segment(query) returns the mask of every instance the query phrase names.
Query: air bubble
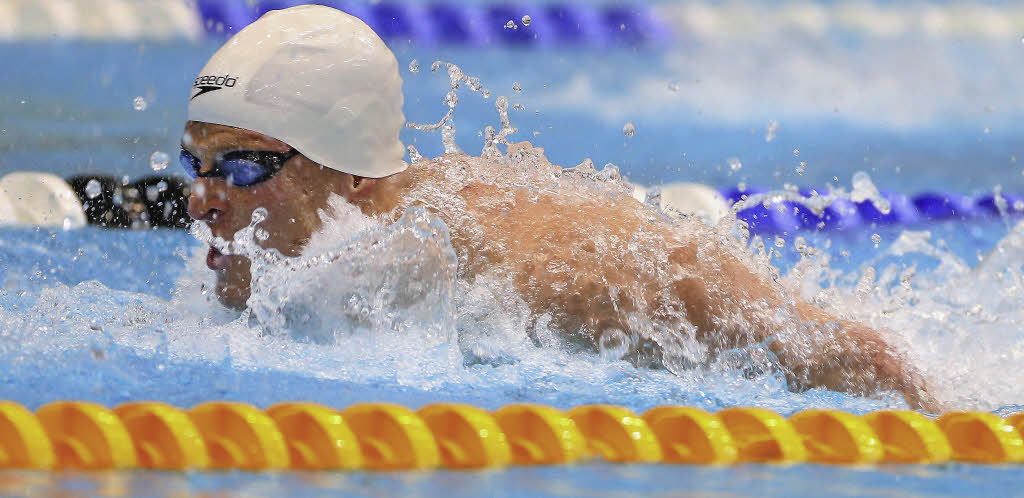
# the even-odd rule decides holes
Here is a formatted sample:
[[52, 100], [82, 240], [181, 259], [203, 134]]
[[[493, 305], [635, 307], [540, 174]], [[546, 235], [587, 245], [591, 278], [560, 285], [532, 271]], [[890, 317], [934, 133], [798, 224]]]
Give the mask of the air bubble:
[[671, 82], [668, 84], [668, 88], [671, 92], [675, 93], [679, 91], [680, 87], [679, 83], [677, 82]]
[[783, 248], [785, 246], [786, 242], [782, 237], [775, 237], [774, 241], [774, 245], [779, 248]]
[[632, 122], [628, 122], [623, 125], [622, 132], [626, 137], [633, 137], [636, 130], [635, 126]]
[[517, 29], [518, 27], [514, 22], [513, 20], [509, 20], [504, 26], [505, 29]]
[[806, 171], [807, 163], [801, 160], [795, 169], [795, 170], [798, 175], [802, 176], [804, 175]]
[[148, 106], [147, 102], [142, 96], [138, 96], [133, 99], [133, 106], [136, 111], [145, 111]]
[[408, 68], [411, 73], [418, 73], [420, 67], [417, 59], [413, 59], [409, 64]]
[[523, 90], [522, 89], [521, 86], [519, 82], [514, 82], [512, 87], [514, 92], [519, 93]]
[[731, 170], [732, 171], [739, 171], [743, 166], [741, 161], [737, 158], [733, 157], [726, 160]]
[[85, 189], [86, 194], [89, 199], [93, 199], [101, 194], [102, 188], [99, 182], [95, 179], [90, 179], [87, 183]]
[[530, 26], [532, 20], [531, 16], [527, 15], [524, 15], [521, 19], [523, 26]]
[[159, 171], [164, 170], [168, 166], [169, 160], [169, 155], [161, 151], [155, 151], [150, 158], [150, 164], [151, 168], [155, 171]]
[[880, 243], [881, 241], [881, 236], [877, 233], [875, 233], [871, 235], [871, 241], [876, 245]]
[[799, 149], [795, 149], [797, 148], [793, 149], [793, 154], [794, 156], [798, 156], [800, 152]]

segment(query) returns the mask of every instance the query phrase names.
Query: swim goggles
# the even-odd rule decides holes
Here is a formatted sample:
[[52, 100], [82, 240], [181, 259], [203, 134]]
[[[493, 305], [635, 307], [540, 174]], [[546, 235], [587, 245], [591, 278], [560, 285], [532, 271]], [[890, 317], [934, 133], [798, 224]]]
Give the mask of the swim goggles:
[[223, 154], [208, 172], [201, 172], [202, 164], [200, 160], [185, 149], [180, 151], [179, 161], [186, 173], [193, 179], [199, 178], [224, 177], [230, 185], [241, 187], [251, 186], [268, 180], [280, 171], [286, 161], [299, 154], [294, 148], [285, 153], [266, 151], [233, 151]]

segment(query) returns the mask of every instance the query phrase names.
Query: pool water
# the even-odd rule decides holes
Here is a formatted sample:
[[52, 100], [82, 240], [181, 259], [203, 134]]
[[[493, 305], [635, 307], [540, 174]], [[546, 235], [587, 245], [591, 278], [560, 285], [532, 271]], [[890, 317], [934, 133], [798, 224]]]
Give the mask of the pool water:
[[[1000, 185], [1004, 192], [1024, 192], [1018, 82], [1024, 80], [1019, 39], [971, 42], [830, 36], [818, 44], [791, 38], [681, 43], [673, 48], [589, 50], [555, 48], [543, 51], [396, 45], [410, 122], [435, 122], [443, 113], [447, 76], [428, 70], [433, 59], [452, 61], [524, 109], [511, 111], [518, 138], [541, 145], [552, 162], [572, 167], [586, 157], [617, 164], [627, 178], [645, 185], [692, 180], [727, 189], [741, 182], [770, 188], [835, 185], [848, 188], [854, 171], [866, 171], [880, 189], [908, 193], [937, 189], [977, 195]], [[35, 408], [57, 399], [91, 400], [111, 406], [130, 400], [154, 399], [185, 407], [213, 399], [240, 400], [262, 407], [285, 400], [308, 400], [339, 408], [361, 401], [392, 401], [415, 408], [434, 401], [464, 402], [490, 409], [525, 400], [565, 408], [586, 403], [617, 403], [639, 412], [664, 403], [715, 409], [740, 405], [762, 406], [787, 415], [814, 406], [861, 412], [906, 405], [894, 394], [866, 397], [820, 390], [792, 393], [772, 371], [743, 372], [744, 350], [682, 376], [556, 346], [538, 348], [524, 335], [516, 310], [487, 304], [502, 296], [490, 287], [460, 294], [458, 304], [487, 311], [484, 318], [464, 312], [456, 326], [459, 341], [446, 341], [425, 333], [344, 336], [328, 345], [286, 335], [263, 335], [248, 317], [225, 312], [211, 300], [201, 244], [189, 233], [164, 230], [144, 232], [0, 227], [0, 396]], [[1024, 368], [1024, 315], [1021, 310], [1024, 228], [1013, 217], [785, 235], [762, 242], [783, 282], [802, 296], [874, 326], [892, 330], [952, 407], [1009, 414], [1024, 410], [1024, 387], [1011, 374]], [[406, 494], [585, 495], [679, 494], [948, 494], [1013, 495], [1024, 481], [1018, 467], [960, 465], [850, 468], [811, 465], [716, 468], [592, 463], [569, 467], [515, 468], [502, 471], [411, 473], [166, 473], [137, 471], [89, 474], [0, 472], [3, 493], [140, 494], [186, 492]], [[55, 42], [0, 42], [0, 59], [21, 70], [0, 77], [0, 173], [29, 169], [66, 176], [92, 172], [136, 176], [154, 173], [148, 160], [154, 151], [176, 153], [189, 85], [217, 42]], [[483, 141], [477, 132], [497, 122], [493, 101], [465, 94], [456, 112], [457, 143], [476, 155]], [[401, 137], [428, 158], [442, 152], [439, 136], [406, 130]], [[637, 128], [632, 138], [621, 133], [627, 120]], [[779, 127], [769, 142], [765, 128], [771, 120]], [[417, 74], [404, 69], [414, 58], [421, 65]], [[817, 251], [801, 253], [797, 236]], [[147, 101], [145, 111], [133, 108], [136, 96]]]

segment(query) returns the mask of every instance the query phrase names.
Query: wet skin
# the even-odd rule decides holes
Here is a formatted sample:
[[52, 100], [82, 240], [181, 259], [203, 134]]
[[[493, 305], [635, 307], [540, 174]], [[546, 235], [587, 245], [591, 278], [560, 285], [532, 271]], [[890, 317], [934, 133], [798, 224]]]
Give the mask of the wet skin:
[[[920, 375], [874, 330], [854, 322], [837, 319], [817, 307], [793, 299], [777, 285], [755, 275], [739, 261], [722, 252], [712, 269], [698, 258], [697, 243], [663, 227], [670, 264], [693, 277], [676, 280], [667, 291], [685, 305], [685, 317], [698, 328], [696, 337], [712, 352], [772, 339], [768, 342], [796, 389], [817, 387], [863, 394], [892, 389], [903, 393], [910, 406], [936, 411], [938, 406], [925, 389]], [[602, 231], [624, 241], [639, 230], [663, 230], [645, 220], [638, 205], [626, 208], [593, 202], [587, 205], [565, 205], [569, 200], [555, 196], [517, 204], [511, 212], [494, 200], [509, 197], [491, 185], [470, 185], [457, 193], [465, 202], [470, 225], [437, 212], [449, 226], [452, 243], [465, 266], [459, 272], [466, 277], [480, 273], [496, 261], [506, 260], [518, 292], [537, 315], [550, 313], [562, 321], [562, 330], [590, 330], [595, 336], [610, 328], [628, 330], [621, 313], [639, 305], [631, 300], [611, 302], [609, 288], [628, 286], [641, 275], [640, 269], [610, 264], [596, 251], [571, 254], [567, 248], [580, 241], [573, 226]], [[316, 210], [325, 208], [331, 193], [341, 196], [370, 216], [392, 214], [410, 189], [445, 181], [443, 170], [413, 167], [384, 179], [361, 178], [319, 166], [300, 154], [288, 161], [278, 175], [251, 187], [232, 187], [222, 178], [196, 178], [189, 201], [189, 215], [208, 224], [214, 235], [230, 241], [236, 231], [249, 225], [253, 209], [264, 206], [270, 214], [262, 226], [270, 235], [262, 247], [276, 249], [287, 256], [297, 256], [311, 235], [322, 227]], [[234, 150], [289, 151], [289, 145], [252, 131], [190, 121], [186, 127], [182, 146], [202, 160], [204, 172], [210, 168], [217, 155]], [[239, 256], [221, 256], [212, 251], [208, 263], [217, 275], [216, 294], [225, 306], [243, 309], [249, 294], [249, 263]], [[791, 309], [801, 325], [735, 325], [736, 309], [767, 313], [778, 308]], [[656, 302], [666, 290], [656, 281], [641, 281], [643, 302]], [[571, 271], [554, 273], [543, 270], [553, 263], [564, 265]], [[515, 248], [515, 253], [493, 254], [493, 247]], [[806, 332], [779, 334], [795, 328]], [[552, 292], [569, 287], [576, 292]], [[458, 156], [444, 156], [451, 161], [459, 161]], [[601, 220], [601, 227], [593, 227], [594, 220]], [[755, 324], [772, 322], [754, 319]]]

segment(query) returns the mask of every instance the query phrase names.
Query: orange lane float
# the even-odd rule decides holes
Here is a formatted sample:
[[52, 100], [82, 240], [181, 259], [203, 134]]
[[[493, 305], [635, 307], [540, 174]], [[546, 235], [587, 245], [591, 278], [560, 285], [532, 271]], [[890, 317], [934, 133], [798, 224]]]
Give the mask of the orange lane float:
[[884, 451], [882, 462], [891, 463], [943, 463], [949, 461], [952, 455], [952, 449], [947, 438], [938, 425], [920, 413], [906, 410], [884, 410], [864, 415], [863, 418], [881, 441]]
[[736, 442], [738, 450], [738, 462], [773, 462], [777, 463], [800, 462], [806, 460], [806, 451], [802, 438], [789, 421], [778, 414], [762, 408], [727, 408], [716, 413]]
[[936, 422], [939, 427], [945, 434], [953, 450], [952, 458], [959, 461], [981, 463], [1015, 463], [1024, 461], [1024, 442], [1016, 428], [992, 413], [970, 412], [950, 412], [941, 416]]
[[511, 450], [512, 462], [521, 465], [541, 465], [573, 463], [587, 453], [586, 441], [573, 420], [564, 413], [551, 407], [535, 404], [512, 404], [504, 407], [494, 412], [494, 416], [505, 435]]
[[654, 433], [647, 424], [645, 420], [626, 408], [612, 405], [584, 405], [572, 409], [567, 412], [585, 438], [592, 452], [611, 462], [656, 462], [661, 460], [661, 447]]
[[505, 435], [492, 414], [477, 407], [459, 404], [438, 403], [424, 406], [417, 413], [429, 427], [439, 448], [442, 466], [450, 468], [504, 467], [511, 461], [511, 452]]
[[45, 405], [37, 410], [36, 415], [49, 438], [53, 446], [57, 467], [82, 470], [136, 467], [137, 460], [133, 442], [124, 425], [116, 414], [102, 405], [86, 402], [60, 401]]
[[364, 462], [357, 438], [339, 412], [321, 405], [310, 403], [279, 403], [267, 409], [267, 414], [275, 422], [287, 445], [292, 468], [309, 470], [320, 469], [358, 469], [363, 467]]
[[849, 413], [833, 410], [812, 409], [799, 412], [789, 418], [790, 422], [803, 439], [809, 461], [820, 463], [839, 464], [854, 464], [875, 463], [882, 460], [884, 456], [883, 445], [869, 424], [861, 418]]
[[430, 469], [440, 466], [440, 452], [427, 424], [414, 412], [403, 406], [389, 403], [362, 403], [353, 405], [342, 411], [342, 415], [353, 431], [357, 438], [364, 457], [365, 468], [376, 470]]
[[713, 464], [724, 465], [734, 463], [738, 457], [738, 449], [731, 435], [717, 415], [696, 408], [677, 406], [662, 406], [653, 408], [644, 413], [643, 417], [659, 441], [662, 449], [663, 461], [673, 463], [702, 464]]
[[209, 467], [210, 463], [205, 443], [199, 430], [186, 413], [176, 407], [160, 402], [134, 402], [123, 404], [115, 408], [114, 412], [121, 420], [133, 441], [139, 467], [170, 470], [204, 469]]
[[196, 406], [188, 414], [205, 440], [212, 468], [222, 469], [233, 468], [249, 470], [271, 470], [284, 469], [290, 467], [290, 458], [283, 436], [272, 419], [264, 412], [251, 405], [234, 402], [208, 402]]
[[18, 404], [12, 402], [2, 401], [0, 405], [0, 468], [50, 469], [56, 464], [56, 457], [51, 442], [39, 420], [34, 414]]
[[33, 413], [16, 403], [0, 401], [0, 468], [98, 470], [138, 467], [169, 470], [238, 469], [253, 471], [339, 469], [404, 470], [500, 468], [509, 465], [563, 465], [596, 456], [612, 462], [653, 462], [724, 465], [743, 462], [852, 464], [897, 463], [933, 464], [953, 460], [972, 463], [1009, 464], [1024, 462], [1024, 413], [1005, 418], [982, 412], [950, 412], [935, 420], [910, 410], [883, 410], [859, 416], [836, 410], [808, 409], [787, 418], [762, 408], [728, 408], [715, 413], [684, 406], [658, 406], [639, 416], [623, 406], [585, 405], [563, 411], [539, 404], [512, 404], [491, 412], [463, 404], [434, 403], [413, 411], [399, 404], [359, 403], [340, 411], [326, 406], [302, 402], [280, 403], [264, 411], [245, 403], [217, 401], [199, 404], [187, 412], [162, 402], [129, 402], [111, 410], [95, 403], [62, 401], [46, 404]]

